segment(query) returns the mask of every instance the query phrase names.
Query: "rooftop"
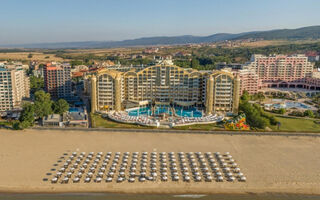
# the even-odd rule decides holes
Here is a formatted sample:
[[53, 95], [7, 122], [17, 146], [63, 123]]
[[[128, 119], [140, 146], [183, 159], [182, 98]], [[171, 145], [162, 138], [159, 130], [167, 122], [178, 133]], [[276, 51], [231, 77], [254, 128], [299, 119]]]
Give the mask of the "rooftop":
[[61, 120], [61, 116], [58, 114], [52, 114], [48, 116], [43, 119], [45, 122], [60, 122]]

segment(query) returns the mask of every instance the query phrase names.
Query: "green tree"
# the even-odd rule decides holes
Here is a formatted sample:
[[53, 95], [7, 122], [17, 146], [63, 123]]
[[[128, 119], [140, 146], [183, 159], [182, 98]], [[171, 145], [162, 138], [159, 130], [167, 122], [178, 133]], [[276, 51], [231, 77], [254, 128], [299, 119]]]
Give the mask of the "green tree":
[[304, 112], [304, 116], [312, 118], [315, 117], [315, 116], [312, 110], [307, 110]]
[[318, 95], [315, 95], [312, 99], [313, 102], [318, 105], [319, 108], [320, 106], [320, 94], [316, 94]]
[[264, 129], [270, 124], [272, 125], [276, 125], [278, 121], [276, 119], [274, 116], [267, 113], [262, 109], [260, 105], [256, 104], [253, 104], [249, 103], [248, 99], [250, 98], [249, 94], [245, 91], [241, 98], [240, 104], [239, 107], [240, 112], [242, 112], [246, 114], [246, 120], [249, 125], [253, 128]]
[[35, 112], [34, 112], [35, 110], [34, 105], [30, 103], [28, 103], [23, 105], [23, 109], [20, 116], [19, 121], [19, 123], [15, 123], [13, 127], [15, 129], [23, 129], [27, 128], [31, 126], [33, 126], [34, 122]]
[[198, 60], [195, 58], [194, 57], [191, 61], [191, 68], [198, 69], [200, 65]]
[[83, 65], [83, 61], [76, 60], [72, 60], [71, 62], [70, 60], [70, 63], [72, 67], [78, 65]]
[[37, 91], [43, 88], [44, 86], [44, 79], [40, 77], [32, 76], [30, 76], [30, 87], [33, 92]]
[[314, 68], [320, 68], [320, 61], [316, 61], [318, 62], [315, 62]]
[[28, 58], [32, 58], [33, 56], [33, 54], [29, 53], [28, 56]]
[[51, 98], [49, 93], [46, 93], [42, 90], [35, 92], [35, 104], [34, 102], [35, 108], [35, 112], [36, 116], [42, 119], [44, 117], [50, 115], [48, 114], [52, 114], [52, 103]]
[[248, 102], [246, 101], [242, 102], [241, 101], [239, 108], [240, 111], [246, 114], [246, 120], [249, 125], [253, 128], [255, 128], [264, 129], [268, 124], [268, 123], [267, 119], [261, 116], [261, 114], [258, 109], [257, 109]]
[[246, 90], [244, 91], [243, 92], [243, 93], [240, 99], [242, 102], [246, 102], [250, 100], [250, 96], [248, 92]]
[[62, 99], [59, 99], [59, 100], [53, 103], [53, 109], [54, 113], [62, 115], [65, 112], [69, 110], [69, 105], [66, 100]]
[[277, 112], [277, 113], [282, 114], [282, 115], [286, 113], [286, 109], [284, 108], [280, 108]]
[[174, 64], [181, 67], [186, 68], [190, 68], [191, 66], [191, 64], [189, 60], [174, 60]]
[[273, 125], [277, 125], [279, 121], [274, 117], [276, 116], [271, 115], [269, 118], [270, 124]]
[[20, 122], [16, 122], [12, 124], [14, 125], [12, 126], [14, 130], [21, 130], [20, 126]]
[[291, 111], [293, 112], [289, 113], [289, 115], [294, 116], [303, 117], [304, 115], [305, 114], [299, 111]]
[[21, 121], [23, 122], [19, 122], [19, 126], [21, 130], [22, 128], [22, 130], [28, 128], [34, 124], [31, 124], [27, 121]]
[[262, 101], [266, 98], [265, 97], [263, 93], [264, 92], [258, 92], [256, 95], [257, 100]]
[[23, 105], [23, 109], [20, 116], [19, 121], [27, 121], [31, 123], [35, 122], [34, 121], [34, 114], [35, 108], [34, 110], [34, 105], [31, 104], [31, 103], [27, 103]]

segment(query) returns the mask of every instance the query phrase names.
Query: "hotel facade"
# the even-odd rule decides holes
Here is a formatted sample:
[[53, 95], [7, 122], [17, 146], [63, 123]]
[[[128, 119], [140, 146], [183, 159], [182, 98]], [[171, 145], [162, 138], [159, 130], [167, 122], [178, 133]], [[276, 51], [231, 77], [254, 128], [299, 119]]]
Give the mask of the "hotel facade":
[[233, 74], [238, 74], [240, 78], [240, 93], [242, 94], [244, 90], [245, 90], [252, 94], [256, 93], [261, 90], [269, 88], [301, 88], [311, 90], [320, 90], [320, 79], [316, 72], [314, 72], [314, 64], [308, 61], [308, 57], [302, 54], [287, 56], [289, 55], [275, 55], [267, 56], [256, 54], [252, 56], [250, 62], [246, 63], [241, 70], [234, 71]]
[[10, 111], [16, 109], [21, 109], [21, 105], [23, 97], [24, 98], [29, 98], [30, 96], [30, 88], [29, 79], [26, 74], [25, 70], [23, 69], [21, 65], [11, 64], [13, 65], [9, 64], [2, 63], [1, 65], [0, 63], [0, 111]]
[[313, 64], [308, 61], [308, 57], [302, 54], [292, 55], [291, 56], [285, 55], [276, 55], [266, 56], [258, 54], [252, 55], [251, 61], [247, 64], [245, 68], [249, 69], [256, 73], [260, 81], [259, 86], [260, 88], [277, 87], [282, 87], [295, 88], [297, 87], [304, 88], [305, 79], [312, 77], [313, 69]]
[[67, 100], [71, 98], [72, 94], [72, 90], [71, 71], [71, 66], [68, 64], [53, 63], [50, 63], [46, 64], [43, 70], [44, 74], [44, 81], [45, 91], [49, 93], [53, 99], [58, 99], [62, 98]]
[[207, 114], [220, 113], [232, 113], [237, 114], [238, 110], [240, 86], [240, 79], [225, 71], [202, 72], [192, 69], [186, 69], [173, 65], [163, 64], [147, 67], [141, 70], [132, 70], [125, 72], [107, 69], [98, 70], [97, 72], [87, 76], [85, 82], [85, 91], [91, 95], [91, 108], [92, 112], [122, 111], [134, 106], [139, 106], [155, 104], [162, 105], [192, 106], [201, 107]]

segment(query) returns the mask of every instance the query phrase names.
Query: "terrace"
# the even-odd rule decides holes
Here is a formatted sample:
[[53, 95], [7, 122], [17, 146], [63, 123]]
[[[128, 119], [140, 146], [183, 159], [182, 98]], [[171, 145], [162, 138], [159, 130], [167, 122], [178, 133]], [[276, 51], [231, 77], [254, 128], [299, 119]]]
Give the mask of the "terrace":
[[154, 127], [162, 127], [171, 128], [177, 126], [184, 126], [198, 124], [208, 124], [220, 122], [224, 119], [224, 116], [210, 115], [204, 115], [203, 112], [194, 107], [187, 107], [185, 108], [176, 106], [172, 107], [165, 105], [158, 105], [152, 109], [150, 106], [138, 107], [125, 110], [127, 111], [117, 112], [109, 112], [107, 115], [108, 118], [114, 121], [122, 123], [128, 123]]

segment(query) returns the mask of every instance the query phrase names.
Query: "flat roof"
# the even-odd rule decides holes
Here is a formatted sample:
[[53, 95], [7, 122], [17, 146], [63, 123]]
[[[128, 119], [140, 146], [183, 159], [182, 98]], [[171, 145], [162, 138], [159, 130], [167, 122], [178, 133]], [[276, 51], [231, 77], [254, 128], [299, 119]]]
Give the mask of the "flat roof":
[[60, 122], [61, 118], [59, 114], [52, 114], [44, 118], [44, 122]]

